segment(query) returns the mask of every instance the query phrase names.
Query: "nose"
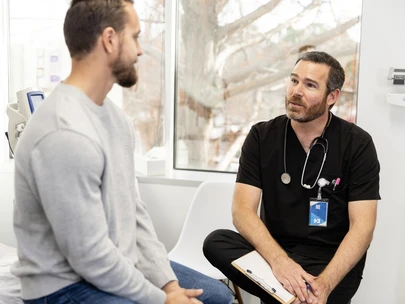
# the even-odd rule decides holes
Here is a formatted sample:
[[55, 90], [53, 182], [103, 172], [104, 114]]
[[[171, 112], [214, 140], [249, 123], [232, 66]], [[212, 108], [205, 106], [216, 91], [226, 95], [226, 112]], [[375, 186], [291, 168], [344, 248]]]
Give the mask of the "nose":
[[302, 96], [303, 94], [302, 86], [301, 83], [299, 83], [295, 85], [293, 89], [293, 95], [296, 96]]
[[138, 40], [137, 45], [137, 55], [139, 56], [143, 55], [143, 50]]

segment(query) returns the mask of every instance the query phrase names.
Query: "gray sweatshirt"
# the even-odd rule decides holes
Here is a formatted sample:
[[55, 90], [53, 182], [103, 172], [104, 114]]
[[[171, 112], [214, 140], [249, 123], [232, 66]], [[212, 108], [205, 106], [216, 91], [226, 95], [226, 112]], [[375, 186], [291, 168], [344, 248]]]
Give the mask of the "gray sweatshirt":
[[177, 279], [170, 266], [164, 246], [158, 240], [149, 216], [137, 190], [134, 166], [134, 132], [130, 122], [122, 111], [106, 98], [103, 106], [96, 105], [80, 90], [72, 86], [59, 84], [31, 118], [18, 143], [15, 156], [15, 193], [14, 228], [18, 243], [18, 262], [12, 266], [12, 272], [21, 279], [23, 299], [33, 299], [45, 296], [81, 280], [85, 280], [101, 290], [129, 299], [138, 303], [164, 303], [166, 297], [161, 288], [170, 281]]

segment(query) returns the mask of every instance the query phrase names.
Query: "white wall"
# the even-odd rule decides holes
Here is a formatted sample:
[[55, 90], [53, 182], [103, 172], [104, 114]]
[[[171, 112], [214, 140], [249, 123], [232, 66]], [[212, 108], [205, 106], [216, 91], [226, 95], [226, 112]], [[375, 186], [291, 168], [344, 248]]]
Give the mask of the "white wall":
[[[396, 286], [398, 286], [401, 291], [401, 287], [405, 286], [405, 259], [403, 258], [399, 258], [401, 259], [399, 260], [403, 262], [399, 265], [399, 272], [398, 270], [399, 277], [398, 282]], [[398, 292], [397, 299], [397, 303], [405, 303], [405, 293], [403, 292]], [[402, 257], [405, 253], [405, 232], [403, 228], [402, 233], [402, 245], [401, 249]]]
[[387, 79], [388, 67], [405, 68], [405, 41], [403, 31], [403, 14], [405, 10], [405, 0], [389, 0], [385, 1], [371, 0], [364, 0], [361, 47], [358, 117], [358, 124], [372, 134], [377, 148], [381, 165], [381, 193], [382, 199], [379, 206], [378, 220], [374, 240], [371, 246], [364, 275], [364, 280], [353, 303], [405, 303], [403, 289], [405, 285], [405, 264], [402, 258], [405, 254], [405, 188], [403, 184], [405, 177], [405, 108], [391, 105], [385, 103], [387, 92], [401, 91], [405, 93], [405, 88], [395, 88]]

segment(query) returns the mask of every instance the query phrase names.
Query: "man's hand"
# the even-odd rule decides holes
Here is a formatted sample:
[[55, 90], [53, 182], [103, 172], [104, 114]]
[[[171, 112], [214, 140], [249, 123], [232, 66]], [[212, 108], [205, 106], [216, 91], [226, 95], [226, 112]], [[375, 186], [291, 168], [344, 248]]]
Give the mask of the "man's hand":
[[[295, 304], [303, 302], [306, 302], [310, 304], [315, 304], [314, 300], [318, 294], [318, 285], [316, 281], [315, 282], [315, 277], [308, 273], [298, 264], [288, 257], [281, 257], [274, 261], [271, 265], [274, 275], [283, 286], [286, 289], [292, 294], [296, 295], [297, 299], [293, 303]], [[311, 288], [311, 292], [309, 294], [305, 281], [309, 284]]]
[[165, 304], [201, 304], [203, 303], [199, 301], [195, 298], [197, 297], [203, 293], [202, 289], [194, 290], [196, 289], [186, 289], [180, 288], [176, 290], [168, 293], [166, 299]]
[[332, 287], [331, 289], [330, 284], [321, 274], [319, 277], [315, 278], [315, 280], [318, 286], [318, 294], [315, 302], [314, 300], [312, 304], [326, 304], [329, 296], [332, 291]]
[[167, 295], [170, 292], [174, 291], [181, 288], [178, 283], [178, 281], [171, 281], [169, 282], [165, 285], [164, 285], [162, 289]]
[[172, 281], [168, 283], [161, 289], [166, 293], [167, 297], [166, 298], [165, 304], [204, 304], [195, 298], [199, 296], [203, 293], [202, 289], [195, 290], [197, 289], [184, 289], [180, 287], [177, 281]]
[[332, 291], [328, 282], [324, 278], [320, 276], [320, 277], [315, 278], [316, 282], [318, 285], [318, 296], [315, 296], [311, 291], [309, 294], [309, 299], [305, 301], [301, 301], [297, 298], [292, 304], [310, 304], [308, 303], [315, 304], [326, 304], [329, 296], [331, 292]]

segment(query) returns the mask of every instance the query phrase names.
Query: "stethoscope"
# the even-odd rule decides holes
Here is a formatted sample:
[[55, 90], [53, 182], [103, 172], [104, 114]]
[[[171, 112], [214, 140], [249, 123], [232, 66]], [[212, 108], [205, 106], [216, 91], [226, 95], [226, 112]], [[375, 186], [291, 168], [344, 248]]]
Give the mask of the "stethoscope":
[[[332, 114], [330, 112], [328, 119], [328, 121], [323, 131], [321, 136], [314, 138], [311, 143], [308, 151], [306, 157], [303, 169], [302, 168], [301, 182], [301, 186], [307, 189], [313, 189], [318, 181], [323, 168], [324, 164], [326, 160], [328, 149], [328, 140], [323, 137], [326, 130], [330, 123]], [[312, 148], [317, 145], [322, 146], [324, 154], [321, 166], [318, 173], [317, 177], [312, 185], [304, 184], [303, 180], [307, 166], [307, 164]], [[286, 153], [287, 136], [288, 130], [288, 125], [291, 119], [287, 119], [284, 135], [284, 148], [283, 152], [284, 162], [284, 172], [281, 176], [281, 180], [283, 184], [288, 185], [291, 181], [291, 175], [287, 172]]]

